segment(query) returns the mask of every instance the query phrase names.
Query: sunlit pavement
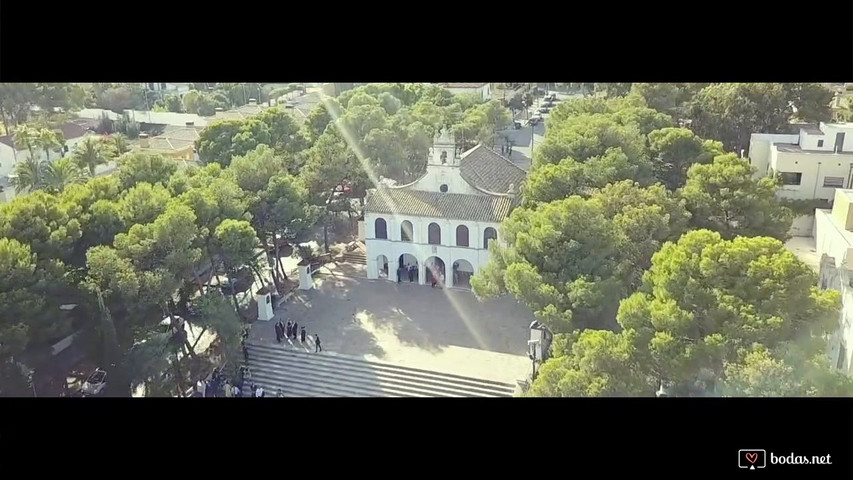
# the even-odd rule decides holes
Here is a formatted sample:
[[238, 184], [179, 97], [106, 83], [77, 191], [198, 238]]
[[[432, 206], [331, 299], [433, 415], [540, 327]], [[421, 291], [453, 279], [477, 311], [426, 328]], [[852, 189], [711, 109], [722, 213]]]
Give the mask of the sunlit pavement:
[[[276, 320], [295, 320], [306, 327], [309, 335], [320, 334], [323, 350], [428, 370], [511, 383], [526, 377], [530, 369], [530, 361], [526, 354], [529, 325], [533, 318], [529, 310], [509, 296], [480, 303], [469, 291], [453, 289], [448, 290], [406, 283], [397, 284], [386, 280], [372, 280], [341, 275], [319, 274], [315, 291], [298, 291], [277, 313]], [[275, 343], [274, 322], [257, 322], [252, 327], [251, 340], [269, 344]], [[313, 342], [306, 347], [298, 342], [287, 342], [285, 347], [313, 351]]]

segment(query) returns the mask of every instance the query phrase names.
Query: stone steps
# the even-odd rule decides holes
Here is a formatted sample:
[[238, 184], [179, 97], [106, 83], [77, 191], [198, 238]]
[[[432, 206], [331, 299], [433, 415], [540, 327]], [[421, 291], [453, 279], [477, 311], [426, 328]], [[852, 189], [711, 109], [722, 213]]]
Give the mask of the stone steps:
[[352, 252], [343, 253], [342, 257], [343, 261], [347, 263], [356, 264], [367, 265], [367, 258], [365, 254], [357, 251]]
[[[294, 397], [511, 397], [515, 389], [514, 385], [366, 360], [356, 357], [327, 352], [316, 353], [293, 350], [274, 345], [262, 345], [249, 343], [249, 366], [252, 372], [251, 382], [264, 388], [267, 396], [274, 396], [280, 387], [285, 396]], [[251, 396], [250, 384], [245, 384], [244, 395]]]

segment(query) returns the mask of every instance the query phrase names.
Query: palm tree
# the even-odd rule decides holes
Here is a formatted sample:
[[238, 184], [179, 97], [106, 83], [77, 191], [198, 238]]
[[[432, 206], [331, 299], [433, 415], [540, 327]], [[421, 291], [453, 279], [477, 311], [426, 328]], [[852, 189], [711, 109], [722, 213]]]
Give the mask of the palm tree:
[[86, 178], [84, 173], [71, 157], [63, 157], [51, 163], [47, 162], [43, 172], [43, 185], [45, 189], [53, 193], [58, 193], [71, 184], [80, 183], [84, 182]]
[[31, 191], [41, 189], [44, 183], [44, 177], [46, 162], [33, 158], [29, 158], [24, 161], [16, 164], [14, 173], [16, 175], [10, 180], [15, 189], [16, 193], [20, 193], [26, 191]]
[[26, 125], [19, 125], [15, 132], [14, 137], [13, 137], [16, 149], [21, 148], [26, 148], [29, 152], [29, 158], [34, 160], [34, 148], [36, 145], [35, 140], [37, 137], [37, 132], [33, 127]]
[[50, 150], [57, 151], [61, 148], [62, 144], [61, 137], [62, 134], [54, 131], [48, 128], [40, 128], [35, 132], [34, 145], [43, 149], [46, 155], [46, 160], [50, 161]]
[[107, 163], [108, 159], [103, 150], [100, 142], [93, 136], [89, 136], [82, 141], [74, 150], [73, 157], [78, 166], [82, 169], [88, 170], [90, 176], [94, 177], [96, 166]]
[[125, 134], [118, 133], [112, 136], [113, 146], [115, 150], [117, 157], [122, 155], [127, 152], [131, 151], [131, 147], [129, 143], [128, 138]]

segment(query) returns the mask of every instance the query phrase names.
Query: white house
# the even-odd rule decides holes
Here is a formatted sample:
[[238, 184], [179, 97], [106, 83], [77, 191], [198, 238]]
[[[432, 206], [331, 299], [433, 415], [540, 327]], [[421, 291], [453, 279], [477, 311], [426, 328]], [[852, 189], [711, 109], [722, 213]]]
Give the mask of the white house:
[[821, 288], [832, 288], [842, 292], [842, 308], [837, 331], [830, 340], [828, 351], [832, 365], [848, 374], [853, 373], [850, 368], [853, 343], [853, 207], [853, 190], [845, 189], [837, 189], [832, 210], [817, 209], [815, 213], [815, 249], [820, 261], [819, 279]]
[[811, 126], [800, 128], [799, 134], [784, 135], [755, 134], [751, 135], [749, 154], [750, 163], [757, 168], [759, 175], [770, 175], [778, 173], [782, 177], [783, 186], [779, 193], [782, 197], [796, 199], [816, 199], [833, 200], [836, 188], [850, 188], [853, 177], [853, 138], [846, 143], [846, 134], [853, 136], [853, 123], [842, 123], [834, 124], [820, 123], [819, 126]]
[[475, 94], [480, 96], [485, 101], [491, 100], [491, 83], [441, 83], [439, 85], [454, 94]]
[[[14, 172], [17, 163], [26, 160], [29, 156], [29, 151], [25, 148], [19, 146], [15, 147], [13, 135], [0, 136], [0, 178], [7, 177]], [[58, 153], [51, 152], [50, 158], [55, 159], [73, 150], [87, 135], [92, 134], [91, 128], [93, 123], [78, 119], [64, 124], [55, 130], [62, 134], [65, 144], [62, 152]], [[38, 159], [45, 159], [45, 154], [43, 150], [35, 148], [33, 152]]]
[[[749, 156], [750, 164], [757, 168], [756, 176], [770, 176], [778, 174], [781, 178], [783, 184], [777, 192], [778, 197], [783, 198], [807, 200], [820, 199], [831, 202], [837, 189], [851, 188], [853, 184], [853, 138], [846, 143], [846, 134], [853, 136], [853, 123], [843, 123], [831, 124], [822, 122], [817, 126], [807, 126], [801, 127], [798, 134], [751, 134]], [[792, 235], [811, 235], [813, 218], [809, 216], [795, 219]]]
[[[249, 104], [224, 111], [218, 111], [212, 116], [203, 117], [197, 114], [135, 110], [125, 110], [124, 113], [137, 122], [178, 127], [190, 126], [199, 127], [205, 127], [216, 121], [237, 119], [241, 120], [253, 117], [270, 107], [252, 100]], [[94, 108], [88, 108], [75, 112], [77, 117], [98, 122], [103, 115], [113, 120], [119, 119], [122, 115], [109, 110]]]
[[147, 90], [161, 92], [165, 94], [176, 94], [181, 96], [192, 89], [191, 83], [141, 83], [142, 88]]
[[490, 242], [498, 240], [499, 224], [517, 204], [519, 197], [516, 193], [525, 178], [525, 172], [506, 158], [481, 144], [460, 155], [452, 134], [443, 130], [436, 138], [431, 150], [426, 173], [416, 181], [404, 186], [382, 186], [369, 192], [364, 215], [368, 278], [384, 278], [395, 281], [402, 272], [402, 281], [408, 281], [408, 273], [398, 270], [411, 265], [416, 268], [416, 281], [420, 284], [429, 283], [428, 270], [439, 280], [444, 274], [445, 286], [468, 288], [470, 277], [488, 262]]
[[[133, 110], [124, 110], [126, 114], [136, 122], [181, 127], [190, 124], [200, 127], [206, 127], [213, 117], [204, 117], [194, 114], [167, 112], [141, 111]], [[97, 121], [104, 115], [113, 120], [119, 119], [122, 115], [116, 113], [109, 110], [94, 108], [88, 108], [76, 112], [77, 117]]]

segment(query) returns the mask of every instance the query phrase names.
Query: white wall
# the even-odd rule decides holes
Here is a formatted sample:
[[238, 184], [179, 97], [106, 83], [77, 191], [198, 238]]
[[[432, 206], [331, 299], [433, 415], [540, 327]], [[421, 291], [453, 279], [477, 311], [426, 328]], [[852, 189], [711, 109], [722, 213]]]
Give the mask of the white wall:
[[823, 150], [834, 151], [836, 135], [838, 133], [846, 133], [842, 150], [844, 152], [853, 152], [853, 124], [831, 124], [821, 123], [820, 126], [826, 137]]
[[770, 147], [772, 143], [791, 143], [796, 144], [799, 139], [799, 135], [779, 134], [751, 134], [748, 157], [751, 163], [757, 170], [754, 177], [759, 178], [766, 176], [770, 165]]
[[[141, 111], [128, 110], [124, 113], [128, 113], [131, 118], [135, 118], [138, 122], [159, 124], [173, 126], [186, 126], [187, 123], [192, 122], [195, 126], [204, 127], [208, 125], [208, 121], [214, 117], [202, 117], [198, 115], [183, 113], [163, 112]], [[114, 120], [121, 116], [112, 111], [92, 108], [94, 109], [83, 109], [76, 113], [79, 118], [88, 119], [100, 119], [105, 112], [109, 118]]]
[[[161, 82], [154, 82], [153, 85], [153, 91], [163, 91], [166, 93], [176, 93], [180, 94], [188, 92], [191, 88], [191, 85], [187, 83], [165, 83], [165, 89], [161, 89]], [[149, 83], [145, 82], [140, 84], [143, 89], [148, 89]]]
[[[801, 129], [799, 144], [802, 149], [805, 150], [824, 151], [833, 152], [834, 138], [833, 134], [831, 141], [827, 135], [810, 134]], [[824, 141], [823, 146], [817, 146], [820, 140]]]
[[[382, 266], [377, 260], [380, 255], [385, 255], [389, 265], [389, 279], [393, 280], [396, 273], [397, 261], [400, 255], [409, 254], [417, 258], [420, 269], [420, 284], [426, 279], [423, 274], [427, 259], [434, 256], [442, 259], [447, 273], [451, 271], [453, 263], [459, 260], [466, 260], [472, 265], [475, 274], [489, 261], [489, 251], [484, 248], [484, 232], [487, 227], [495, 228], [500, 239], [499, 224], [490, 222], [468, 222], [455, 220], [387, 215], [367, 213], [365, 217], [365, 231], [367, 255], [367, 277], [373, 279], [379, 278], [379, 272]], [[428, 225], [434, 222], [441, 226], [441, 245], [428, 245]], [[469, 247], [456, 247], [456, 227], [464, 224], [468, 229]], [[401, 223], [407, 220], [413, 225], [413, 242], [401, 242]], [[376, 239], [375, 222], [377, 218], [383, 218], [386, 222], [388, 239]], [[452, 286], [452, 275], [447, 274], [446, 279], [448, 286]]]
[[774, 172], [800, 172], [802, 176], [800, 185], [783, 185], [777, 193], [781, 198], [804, 199], [820, 199], [833, 200], [837, 187], [823, 187], [826, 177], [842, 177], [844, 181], [843, 187], [848, 188], [849, 177], [853, 163], [853, 155], [841, 155], [829, 153], [798, 152], [792, 153], [778, 151], [775, 146], [771, 148], [771, 167]]
[[837, 366], [839, 358], [843, 345], [846, 352], [842, 361], [842, 370], [850, 375], [851, 355], [853, 351], [853, 289], [850, 285], [853, 274], [849, 268], [853, 262], [853, 233], [841, 229], [837, 223], [833, 221], [830, 210], [817, 209], [815, 216], [815, 243], [817, 254], [821, 259], [821, 264], [819, 276], [820, 287], [836, 289], [842, 293], [842, 306], [839, 322], [838, 329], [829, 341], [828, 355], [833, 367]]
[[480, 96], [483, 100], [487, 101], [491, 99], [491, 91], [490, 84], [488, 83], [480, 87], [474, 88], [445, 88], [455, 95], [462, 94], [476, 94]]
[[[27, 160], [30, 156], [29, 151], [25, 149], [15, 152], [12, 147], [5, 144], [0, 144], [0, 177], [9, 175], [14, 172], [17, 163]], [[70, 140], [65, 140], [65, 144], [69, 150], [66, 156], [73, 152], [77, 145], [83, 141], [88, 135], [84, 135]], [[43, 160], [47, 158], [43, 149], [35, 148], [33, 153], [38, 160]], [[50, 152], [50, 160], [54, 160], [61, 158], [62, 154], [55, 152]]]
[[0, 144], [0, 177], [7, 176], [14, 171], [15, 166], [16, 162], [15, 156], [15, 152], [13, 148], [5, 144]]
[[482, 195], [483, 193], [475, 189], [467, 182], [462, 178], [459, 172], [459, 167], [451, 166], [428, 165], [426, 174], [422, 177], [410, 187], [416, 190], [439, 192], [442, 184], [448, 185], [448, 193], [469, 194], [473, 195], [478, 194]]
[[796, 217], [793, 221], [792, 227], [789, 233], [791, 236], [800, 237], [812, 237], [814, 230], [815, 219], [814, 215], [804, 215]]

